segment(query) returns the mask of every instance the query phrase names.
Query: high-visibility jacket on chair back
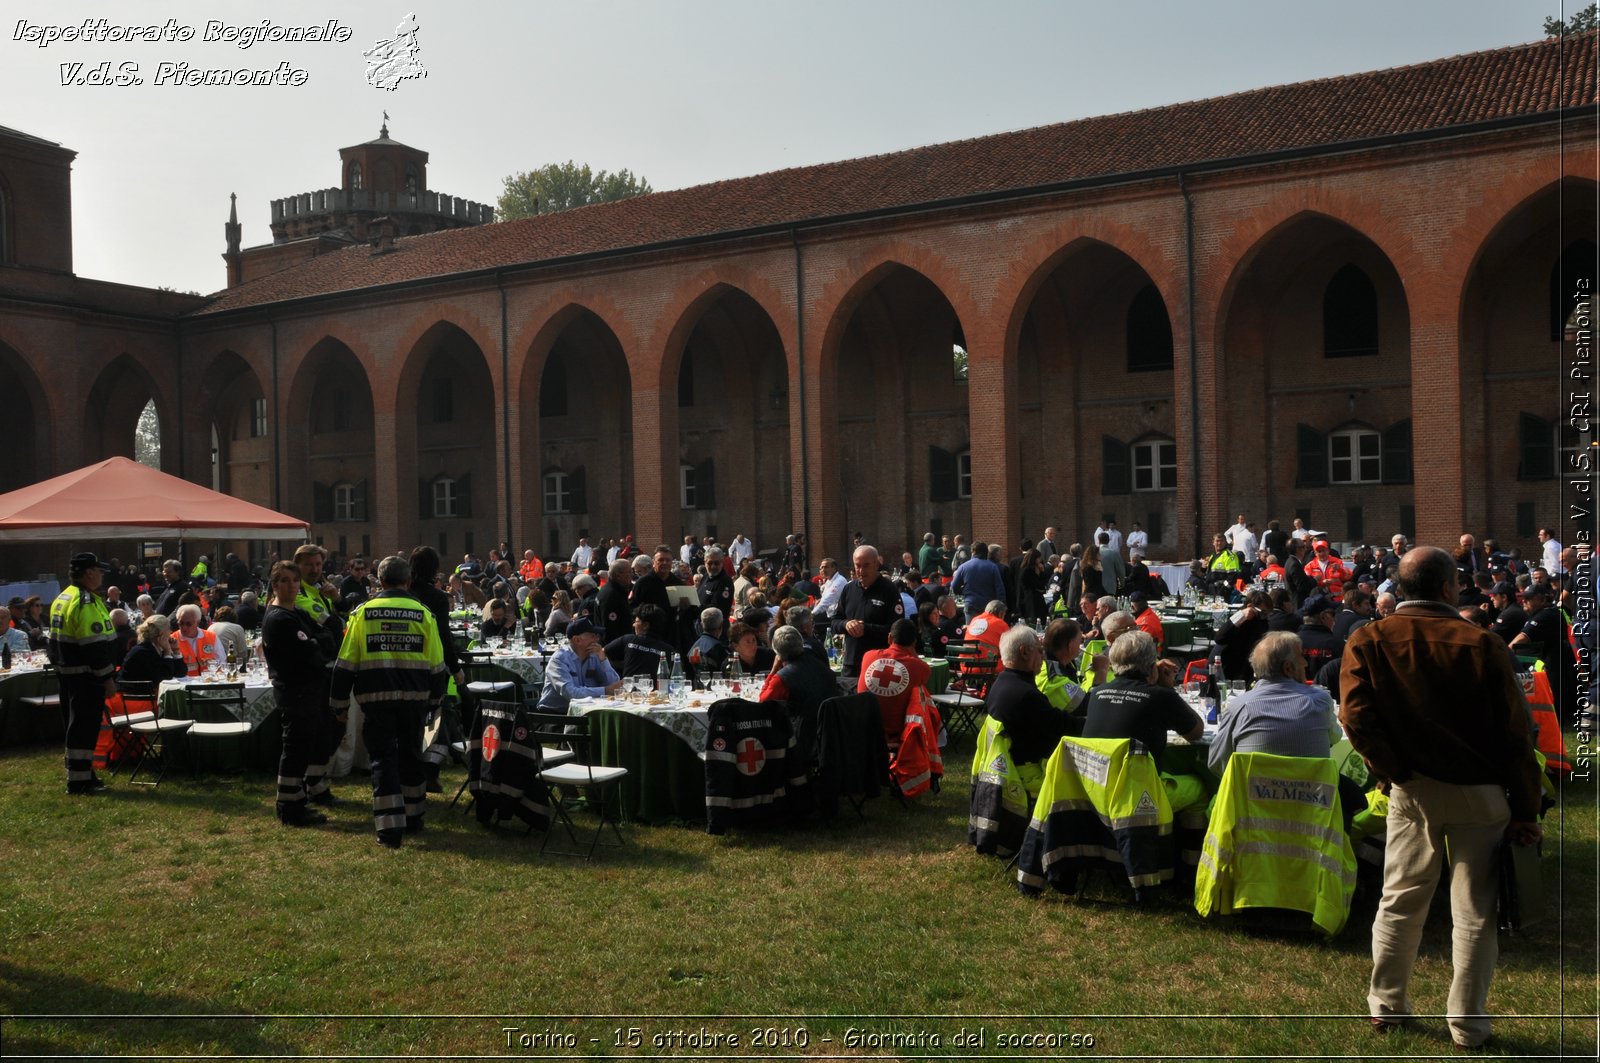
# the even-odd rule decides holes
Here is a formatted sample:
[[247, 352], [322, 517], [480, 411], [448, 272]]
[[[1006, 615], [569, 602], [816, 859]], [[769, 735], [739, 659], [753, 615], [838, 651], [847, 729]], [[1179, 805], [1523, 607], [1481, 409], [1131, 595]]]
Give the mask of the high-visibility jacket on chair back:
[[915, 687], [904, 717], [904, 725], [890, 762], [890, 778], [905, 797], [916, 797], [932, 788], [943, 775], [943, 761], [938, 746], [938, 735], [941, 723], [937, 709], [923, 687]]
[[1177, 860], [1172, 811], [1163, 781], [1152, 757], [1129, 739], [1085, 739], [1064, 737], [1046, 765], [1042, 784], [1019, 859], [1017, 888], [1025, 894], [1036, 894], [1048, 885], [1063, 892], [1076, 892], [1079, 873], [1109, 865], [1138, 891], [1173, 879]]
[[1042, 764], [1018, 765], [1012, 757], [1010, 740], [999, 721], [989, 716], [979, 731], [971, 772], [968, 840], [980, 853], [1010, 856], [1020, 848], [1043, 777]]
[[1241, 908], [1264, 907], [1305, 911], [1329, 937], [1341, 931], [1348, 917], [1356, 876], [1355, 854], [1343, 827], [1336, 763], [1330, 758], [1281, 757], [1262, 753], [1234, 753], [1228, 763], [1212, 811], [1195, 880], [1195, 908], [1201, 915], [1228, 914]]

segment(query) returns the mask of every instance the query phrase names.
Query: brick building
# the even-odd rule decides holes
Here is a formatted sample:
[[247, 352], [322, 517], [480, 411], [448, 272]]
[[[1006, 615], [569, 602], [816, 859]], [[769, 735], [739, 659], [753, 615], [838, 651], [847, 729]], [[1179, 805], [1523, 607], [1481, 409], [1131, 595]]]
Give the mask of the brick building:
[[1053, 523], [1077, 539], [1105, 514], [1146, 523], [1157, 557], [1189, 557], [1240, 510], [1261, 518], [1301, 516], [1339, 539], [1385, 541], [1396, 530], [1444, 544], [1466, 529], [1530, 550], [1537, 525], [1555, 522], [1562, 333], [1580, 277], [1594, 282], [1597, 220], [1595, 34], [722, 182], [524, 220], [332, 246], [199, 300], [77, 280], [64, 260], [69, 151], [0, 132], [0, 383], [17, 396], [37, 479], [132, 447], [129, 413], [153, 398], [161, 416], [167, 469], [314, 520], [314, 535], [331, 547], [367, 553], [425, 541], [456, 555], [500, 540], [565, 554], [582, 532], [672, 542], [686, 532], [746, 533], [765, 548], [804, 528], [817, 555], [844, 550], [854, 529], [893, 550], [930, 528], [1012, 543]]

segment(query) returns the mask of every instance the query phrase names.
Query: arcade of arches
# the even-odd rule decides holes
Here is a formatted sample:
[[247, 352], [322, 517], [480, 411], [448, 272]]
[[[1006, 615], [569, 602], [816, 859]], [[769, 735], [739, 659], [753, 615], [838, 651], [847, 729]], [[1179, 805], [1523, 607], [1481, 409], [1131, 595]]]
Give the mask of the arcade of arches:
[[312, 520], [314, 538], [339, 551], [369, 553], [424, 542], [454, 556], [504, 540], [551, 555], [569, 554], [578, 536], [634, 535], [645, 545], [742, 531], [767, 549], [796, 529], [809, 534], [812, 558], [845, 550], [853, 531], [897, 551], [932, 529], [1010, 543], [1054, 523], [1074, 540], [1107, 514], [1146, 526], [1156, 558], [1188, 558], [1236, 514], [1304, 520], [1338, 539], [1384, 541], [1395, 531], [1442, 544], [1467, 529], [1531, 551], [1537, 526], [1552, 523], [1563, 446], [1555, 381], [1572, 352], [1575, 293], [1595, 279], [1595, 143], [1565, 139], [1554, 125], [1195, 175], [923, 212], [539, 269], [463, 272], [366, 293], [359, 289], [218, 311], [197, 300], [120, 324], [115, 312], [86, 323], [0, 274], [0, 389], [10, 400], [12, 460], [0, 464], [1, 489], [131, 450], [139, 412], [155, 403], [165, 469]]

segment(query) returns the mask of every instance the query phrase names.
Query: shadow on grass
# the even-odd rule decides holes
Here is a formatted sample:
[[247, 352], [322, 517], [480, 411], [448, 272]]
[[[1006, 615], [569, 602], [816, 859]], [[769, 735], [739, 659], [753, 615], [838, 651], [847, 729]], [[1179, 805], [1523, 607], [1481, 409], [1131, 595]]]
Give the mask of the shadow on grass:
[[13, 1056], [162, 1055], [192, 1051], [198, 1046], [213, 1046], [228, 1055], [282, 1056], [294, 1052], [294, 1046], [266, 1035], [261, 1027], [271, 1020], [256, 1016], [205, 1017], [206, 1013], [224, 1014], [226, 1009], [213, 1002], [185, 995], [140, 993], [53, 972], [21, 967], [0, 959], [0, 1007], [4, 1012], [4, 1054]]

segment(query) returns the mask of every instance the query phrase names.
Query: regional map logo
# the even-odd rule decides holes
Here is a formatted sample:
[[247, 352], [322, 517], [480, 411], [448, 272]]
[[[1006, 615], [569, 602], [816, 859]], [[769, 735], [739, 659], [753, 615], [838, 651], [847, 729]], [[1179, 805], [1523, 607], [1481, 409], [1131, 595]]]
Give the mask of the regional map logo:
[[420, 48], [418, 41], [419, 26], [414, 13], [408, 13], [397, 26], [393, 38], [376, 41], [373, 47], [362, 52], [367, 61], [366, 80], [372, 87], [394, 91], [403, 80], [426, 78], [427, 72], [416, 56]]

